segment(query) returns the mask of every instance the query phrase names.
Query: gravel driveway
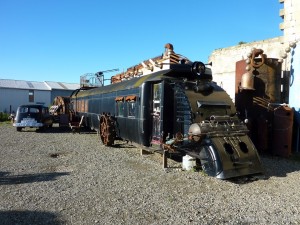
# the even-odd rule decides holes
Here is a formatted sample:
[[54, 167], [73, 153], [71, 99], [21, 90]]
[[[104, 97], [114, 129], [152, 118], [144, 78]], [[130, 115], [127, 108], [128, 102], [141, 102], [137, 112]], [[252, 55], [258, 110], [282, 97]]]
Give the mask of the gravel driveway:
[[11, 124], [0, 124], [0, 223], [5, 225], [42, 224], [58, 225], [63, 224], [78, 225], [109, 224], [300, 224], [300, 162], [267, 156], [262, 157], [263, 164], [266, 170], [266, 179], [262, 179], [244, 182], [238, 181], [224, 181], [206, 176], [201, 172], [181, 171], [181, 163], [169, 159], [169, 167], [165, 171], [162, 167], [162, 159], [160, 155], [154, 154], [140, 155], [140, 150], [128, 144], [120, 142], [116, 147], [106, 147], [101, 144], [96, 133], [84, 132], [80, 134], [73, 134], [55, 127], [45, 132], [36, 132], [32, 128], [18, 133]]

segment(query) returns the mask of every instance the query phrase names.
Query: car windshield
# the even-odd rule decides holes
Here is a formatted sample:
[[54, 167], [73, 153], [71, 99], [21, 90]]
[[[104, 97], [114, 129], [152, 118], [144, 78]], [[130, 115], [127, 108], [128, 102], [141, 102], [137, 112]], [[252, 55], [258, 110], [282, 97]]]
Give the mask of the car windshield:
[[19, 111], [21, 112], [19, 113], [39, 113], [39, 108], [33, 107], [21, 107]]

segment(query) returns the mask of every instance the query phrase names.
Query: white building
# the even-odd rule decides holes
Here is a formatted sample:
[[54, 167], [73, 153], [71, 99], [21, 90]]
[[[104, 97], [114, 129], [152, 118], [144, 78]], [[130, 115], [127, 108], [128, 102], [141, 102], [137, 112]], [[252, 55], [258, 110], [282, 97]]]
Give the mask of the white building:
[[247, 58], [247, 54], [251, 51], [252, 48], [262, 48], [269, 58], [277, 58], [282, 61], [282, 70], [290, 72], [291, 76], [291, 83], [289, 103], [291, 107], [300, 108], [300, 101], [299, 96], [295, 91], [299, 90], [300, 86], [300, 73], [299, 69], [300, 61], [299, 56], [300, 42], [299, 44], [300, 36], [300, 0], [279, 0], [278, 4], [282, 4], [283, 8], [279, 11], [279, 16], [283, 18], [283, 22], [279, 24], [279, 29], [283, 30], [283, 36], [239, 45], [226, 48], [218, 49], [212, 52], [209, 61], [213, 62], [213, 71], [214, 79], [217, 83], [222, 85], [232, 98], [234, 101], [235, 89], [235, 81], [234, 83], [236, 68], [236, 62]]
[[299, 93], [300, 87], [300, 0], [278, 0], [278, 4], [282, 4], [282, 8], [279, 12], [279, 16], [284, 20], [279, 25], [279, 29], [283, 31], [283, 36], [273, 38], [239, 45], [221, 49], [218, 49], [212, 52], [209, 61], [212, 62], [213, 79], [226, 90], [233, 100], [235, 100], [236, 70], [236, 62], [246, 59], [249, 53], [253, 48], [262, 49], [268, 58], [278, 59], [282, 64], [282, 70], [281, 72], [282, 76], [288, 76], [289, 84], [288, 93], [287, 104], [294, 109], [294, 125], [296, 132], [293, 134], [295, 146], [295, 150], [300, 152], [300, 97]]
[[4, 79], [0, 79], [0, 112], [5, 112], [7, 113], [16, 112], [18, 106], [24, 104], [42, 104], [48, 106], [52, 104], [53, 99], [57, 96], [69, 96], [74, 90], [79, 88], [81, 86], [78, 84], [67, 83], [47, 81], [42, 82], [30, 81], [18, 80]]
[[287, 49], [290, 49], [290, 51], [287, 51], [287, 58], [289, 62], [290, 70], [290, 89], [289, 102], [290, 106], [295, 109], [295, 118], [299, 127], [300, 121], [300, 98], [299, 94], [300, 86], [300, 0], [280, 0], [281, 3], [284, 3], [284, 8], [280, 11], [280, 15], [283, 19], [283, 21], [280, 25], [281, 30], [283, 30], [284, 34], [284, 43], [286, 43]]
[[294, 125], [296, 126], [294, 135], [296, 140], [295, 139], [296, 145], [296, 151], [300, 152], [300, 97], [299, 93], [300, 87], [300, 0], [280, 0], [281, 3], [284, 3], [284, 8], [280, 12], [281, 17], [283, 18], [283, 22], [280, 24], [280, 28], [284, 31], [284, 43], [290, 45], [286, 48], [288, 49], [290, 48], [292, 50], [287, 52], [287, 57], [290, 63], [290, 76], [289, 105], [294, 108], [294, 121], [295, 121]]

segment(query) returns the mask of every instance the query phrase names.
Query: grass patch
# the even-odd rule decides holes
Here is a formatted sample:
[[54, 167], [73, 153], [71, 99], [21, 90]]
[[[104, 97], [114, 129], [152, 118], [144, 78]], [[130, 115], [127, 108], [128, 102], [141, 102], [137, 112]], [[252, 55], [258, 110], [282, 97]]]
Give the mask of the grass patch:
[[6, 113], [0, 112], [0, 113], [0, 122], [10, 121], [9, 116], [11, 115]]
[[9, 125], [11, 125], [11, 121], [7, 121], [1, 122], [0, 120], [0, 126]]

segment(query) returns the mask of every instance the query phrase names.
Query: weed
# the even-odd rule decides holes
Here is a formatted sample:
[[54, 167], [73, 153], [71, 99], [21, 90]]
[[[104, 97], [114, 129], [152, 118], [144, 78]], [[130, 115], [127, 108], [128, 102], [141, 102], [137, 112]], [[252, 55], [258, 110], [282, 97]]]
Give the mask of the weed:
[[6, 113], [0, 112], [0, 122], [9, 121], [10, 120], [9, 117], [10, 115]]

